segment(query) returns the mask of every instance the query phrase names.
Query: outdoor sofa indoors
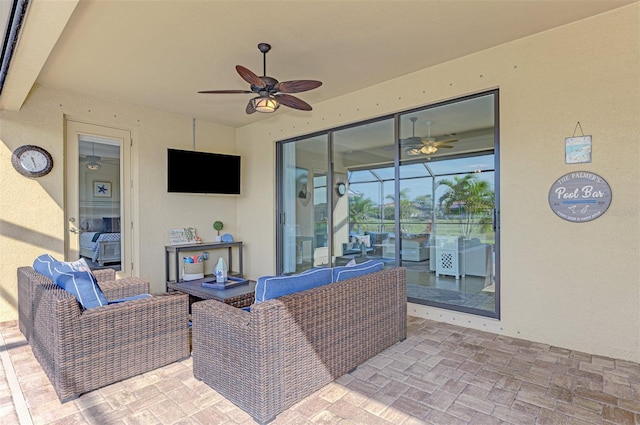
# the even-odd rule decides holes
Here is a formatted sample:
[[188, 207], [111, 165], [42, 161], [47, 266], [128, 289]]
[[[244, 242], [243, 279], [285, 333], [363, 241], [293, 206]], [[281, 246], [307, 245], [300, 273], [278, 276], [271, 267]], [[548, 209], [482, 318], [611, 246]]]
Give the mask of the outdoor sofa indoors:
[[[149, 295], [149, 282], [138, 278], [125, 278], [114, 280], [115, 274], [114, 270], [94, 272], [100, 280], [98, 291], [105, 300], [102, 306], [82, 307], [75, 295], [54, 283], [59, 275], [48, 277], [29, 267], [21, 267], [17, 269], [18, 291], [19, 328], [30, 344], [33, 352], [53, 386], [60, 401], [65, 402], [82, 394], [185, 358], [189, 357], [188, 295], [176, 293], [153, 296]], [[80, 272], [64, 271], [64, 278], [76, 285], [80, 279]], [[81, 294], [85, 301], [88, 296]]]
[[[315, 269], [292, 277], [259, 278], [256, 290], [257, 302], [265, 294], [259, 284], [270, 279], [279, 286], [276, 292], [288, 285], [299, 285], [302, 289], [321, 284], [313, 288], [265, 300], [251, 306], [249, 311], [211, 300], [194, 303], [192, 307], [193, 333], [193, 374], [249, 414], [259, 423], [266, 423], [274, 419], [278, 414], [392, 345], [406, 338], [407, 303], [406, 292], [406, 269], [402, 267], [383, 269], [379, 262], [379, 271], [360, 275], [342, 275], [346, 280], [337, 281], [340, 273], [350, 267]], [[371, 261], [352, 267], [368, 267]], [[327, 278], [335, 283], [321, 283]]]
[[[415, 235], [403, 235], [401, 240], [402, 244], [401, 251], [401, 256], [403, 261], [421, 262], [430, 259], [429, 241], [430, 241], [429, 234], [417, 234]], [[389, 259], [395, 259], [395, 235], [391, 235], [382, 242], [382, 258]]]

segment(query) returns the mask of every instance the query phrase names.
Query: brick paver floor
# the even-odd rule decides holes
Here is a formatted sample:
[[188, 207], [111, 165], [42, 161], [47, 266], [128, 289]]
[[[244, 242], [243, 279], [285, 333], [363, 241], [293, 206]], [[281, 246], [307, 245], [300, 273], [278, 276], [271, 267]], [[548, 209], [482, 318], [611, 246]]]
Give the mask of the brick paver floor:
[[[374, 357], [350, 373], [341, 377], [279, 415], [271, 424], [453, 424], [635, 424], [640, 422], [640, 364], [597, 356], [409, 316], [408, 338]], [[86, 394], [61, 405], [15, 322], [0, 323], [0, 423], [6, 424], [254, 424], [249, 416], [205, 384], [193, 378], [191, 358]]]

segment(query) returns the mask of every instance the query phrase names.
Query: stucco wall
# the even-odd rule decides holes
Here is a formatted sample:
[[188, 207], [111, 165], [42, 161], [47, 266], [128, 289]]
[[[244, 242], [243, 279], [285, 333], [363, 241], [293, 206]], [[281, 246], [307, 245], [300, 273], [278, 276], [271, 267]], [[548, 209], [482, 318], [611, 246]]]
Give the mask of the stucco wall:
[[[252, 172], [247, 176], [245, 195], [238, 203], [238, 221], [243, 233], [262, 243], [247, 251], [246, 263], [251, 276], [274, 272], [275, 187], [265, 191], [265, 182], [274, 177], [275, 141], [490, 89], [500, 88], [500, 178], [502, 230], [501, 283], [501, 320], [486, 319], [410, 304], [409, 313], [576, 350], [640, 361], [639, 178], [640, 78], [640, 6], [636, 4], [456, 60], [314, 106], [313, 114], [284, 116], [238, 129], [238, 152], [248, 159]], [[591, 222], [579, 224], [563, 221], [549, 209], [547, 198], [550, 185], [563, 174], [580, 170], [595, 172], [605, 178], [612, 188], [613, 201], [607, 214]], [[585, 133], [593, 136], [593, 162], [568, 166], [564, 160], [564, 138], [572, 135], [578, 120]], [[256, 221], [255, 205], [260, 205], [260, 216]]]
[[[153, 110], [36, 87], [20, 112], [0, 112], [0, 277], [0, 321], [16, 319], [16, 267], [30, 264], [39, 253], [49, 252], [62, 259], [64, 248], [64, 181], [63, 159], [64, 117], [132, 130], [136, 216], [139, 238], [134, 243], [134, 274], [150, 279], [154, 293], [164, 289], [164, 249], [168, 228], [194, 225], [205, 241], [214, 240], [213, 220], [223, 220], [226, 230], [245, 242], [245, 273], [252, 278], [275, 272], [275, 141], [494, 88], [500, 88], [500, 147], [502, 240], [501, 275], [501, 321], [486, 319], [410, 304], [409, 313], [586, 352], [640, 361], [640, 276], [638, 203], [640, 103], [640, 5], [634, 5], [456, 60], [313, 106], [314, 112], [277, 113], [269, 120], [235, 130], [228, 127], [197, 121], [197, 150], [241, 154], [243, 163], [243, 195], [237, 197], [167, 194], [166, 189], [166, 147], [191, 149], [191, 119]], [[547, 204], [548, 189], [559, 176], [574, 170], [592, 171], [606, 178], [613, 190], [613, 202], [608, 212], [597, 220], [582, 224], [568, 223], [556, 217]], [[57, 164], [50, 175], [33, 181], [20, 176], [10, 167], [11, 150], [30, 142], [50, 150]], [[577, 120], [593, 139], [593, 162], [577, 166], [564, 164], [564, 138], [572, 135]]]
[[[174, 115], [158, 111], [36, 87], [19, 112], [1, 112], [0, 117], [0, 175], [2, 186], [0, 193], [0, 315], [0, 321], [15, 320], [17, 316], [16, 267], [31, 265], [37, 255], [48, 252], [60, 259], [64, 259], [64, 239], [67, 229], [64, 220], [64, 121], [67, 116], [79, 121], [131, 130], [133, 137], [133, 148], [136, 215], [133, 220], [140, 238], [134, 241], [133, 274], [150, 280], [153, 293], [164, 292], [165, 286], [164, 246], [168, 244], [168, 229], [175, 227], [194, 226], [204, 241], [213, 241], [216, 233], [212, 226], [215, 220], [223, 220], [225, 232], [237, 234], [236, 211], [237, 196], [196, 195], [167, 193], [167, 147], [191, 150], [193, 145], [192, 118]], [[12, 150], [24, 144], [36, 144], [48, 150], [54, 158], [54, 170], [48, 175], [38, 179], [27, 179], [14, 171], [10, 161]], [[235, 153], [235, 129], [202, 121], [196, 121], [196, 149], [210, 152]], [[217, 257], [212, 251], [213, 257], [205, 266], [212, 269]]]

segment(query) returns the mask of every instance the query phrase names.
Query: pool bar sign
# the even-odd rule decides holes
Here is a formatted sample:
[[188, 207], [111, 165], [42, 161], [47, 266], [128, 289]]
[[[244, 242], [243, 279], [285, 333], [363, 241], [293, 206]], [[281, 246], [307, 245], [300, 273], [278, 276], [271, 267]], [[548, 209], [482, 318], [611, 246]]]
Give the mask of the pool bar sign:
[[559, 178], [552, 186], [549, 192], [549, 204], [552, 210], [560, 217], [565, 220], [573, 222], [585, 222], [593, 220], [602, 215], [608, 208], [611, 202], [612, 195], [610, 187], [604, 179], [596, 174], [588, 172], [582, 172], [578, 171], [569, 173]]

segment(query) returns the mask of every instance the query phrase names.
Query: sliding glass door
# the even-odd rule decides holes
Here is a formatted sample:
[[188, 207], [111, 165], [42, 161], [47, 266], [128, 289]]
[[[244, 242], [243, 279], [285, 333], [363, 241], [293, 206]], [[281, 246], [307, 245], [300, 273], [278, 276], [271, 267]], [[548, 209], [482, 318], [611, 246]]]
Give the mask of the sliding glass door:
[[353, 261], [357, 263], [373, 259], [381, 259], [383, 244], [388, 238], [388, 233], [394, 231], [393, 217], [384, 217], [385, 204], [394, 193], [393, 184], [393, 167], [382, 170], [373, 170], [370, 164], [387, 163], [394, 157], [394, 119], [389, 118], [332, 132], [333, 178], [336, 196], [333, 211], [333, 257], [335, 265], [343, 265]]
[[409, 276], [408, 295], [410, 300], [426, 300], [435, 305], [449, 307], [454, 306], [463, 311], [479, 310], [491, 315], [496, 311], [494, 262], [496, 236], [493, 220], [496, 201], [495, 143], [496, 133], [494, 94], [488, 94], [400, 115], [400, 124], [399, 209], [402, 236], [400, 242], [401, 264], [407, 268]]
[[319, 266], [332, 266], [364, 262], [369, 260], [384, 261], [385, 267], [402, 266], [407, 268], [409, 301], [492, 317], [499, 317], [499, 227], [495, 220], [498, 202], [497, 148], [498, 144], [498, 91], [482, 94], [330, 130], [322, 134], [278, 143], [279, 226], [278, 245], [278, 273], [293, 273]]
[[328, 135], [322, 135], [298, 140], [291, 143], [279, 144], [278, 149], [279, 164], [278, 169], [279, 192], [278, 237], [278, 246], [277, 267], [280, 273], [294, 273], [306, 270], [319, 264], [326, 264], [328, 256], [327, 237], [328, 233], [327, 188], [326, 182], [328, 170]]

